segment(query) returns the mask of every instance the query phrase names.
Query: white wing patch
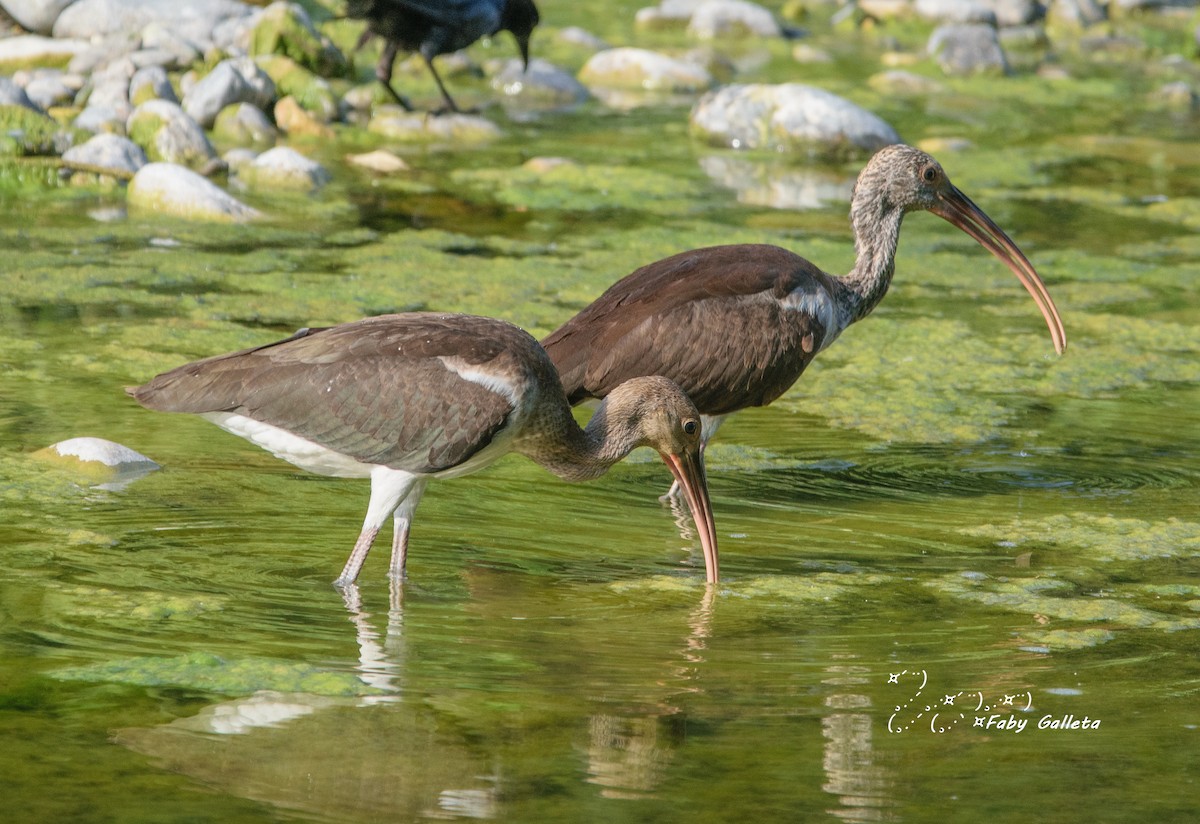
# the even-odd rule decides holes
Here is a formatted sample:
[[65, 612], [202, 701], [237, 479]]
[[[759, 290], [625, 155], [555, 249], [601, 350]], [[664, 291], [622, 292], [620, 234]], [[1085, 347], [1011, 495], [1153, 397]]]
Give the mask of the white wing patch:
[[807, 314], [815, 318], [826, 329], [823, 338], [819, 341], [813, 354], [818, 353], [834, 341], [848, 324], [841, 316], [841, 313], [829, 294], [823, 290], [813, 292], [797, 290], [790, 293], [781, 303], [786, 310]]
[[370, 476], [375, 465], [362, 462], [270, 424], [255, 420], [246, 416], [227, 412], [207, 412], [200, 415], [225, 430], [249, 441], [278, 457], [308, 471], [325, 476], [362, 478]]

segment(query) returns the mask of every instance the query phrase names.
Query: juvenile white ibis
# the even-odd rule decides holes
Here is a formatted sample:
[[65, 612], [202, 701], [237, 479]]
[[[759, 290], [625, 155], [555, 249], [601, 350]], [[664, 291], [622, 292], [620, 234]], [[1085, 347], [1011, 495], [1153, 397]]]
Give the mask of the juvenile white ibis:
[[494, 319], [464, 315], [415, 313], [382, 316], [322, 329], [306, 329], [285, 340], [180, 366], [126, 392], [152, 410], [194, 413], [304, 469], [323, 475], [371, 478], [371, 497], [361, 533], [335, 585], [353, 584], [383, 523], [394, 513], [394, 532], [390, 576], [404, 578], [410, 521], [429, 479], [457, 477], [479, 470], [510, 451], [524, 454], [564, 480], [580, 481], [598, 477], [640, 445], [656, 449], [684, 491], [699, 534], [709, 582], [718, 580], [718, 543], [700, 455], [702, 427], [698, 411], [682, 391], [666, 378], [641, 376], [613, 389], [583, 430], [575, 423], [554, 366], [536, 340], [517, 327]]
[[456, 112], [461, 111], [447, 91], [433, 63], [434, 57], [463, 49], [485, 36], [493, 35], [502, 30], [510, 31], [516, 39], [524, 64], [528, 67], [530, 37], [539, 20], [539, 13], [532, 0], [349, 0], [347, 12], [348, 17], [368, 20], [367, 28], [357, 43], [360, 48], [373, 34], [385, 39], [385, 46], [376, 68], [376, 76], [399, 105], [411, 112], [412, 104], [391, 86], [393, 64], [399, 50], [419, 52], [433, 76], [449, 110]]
[[603, 398], [619, 384], [638, 375], [658, 374], [670, 378], [688, 394], [704, 417], [702, 450], [726, 416], [743, 408], [770, 404], [792, 386], [815, 356], [834, 341], [847, 326], [867, 316], [885, 295], [894, 273], [894, 261], [903, 217], [910, 211], [928, 210], [964, 231], [1007, 265], [1032, 295], [1048, 325], [1055, 350], [1061, 355], [1067, 344], [1060, 316], [1036, 270], [1011, 239], [977, 206], [950, 182], [940, 163], [923, 151], [904, 145], [892, 145], [877, 152], [857, 178], [850, 209], [857, 259], [849, 275], [835, 277], [790, 251], [775, 246], [747, 244], [710, 247], [686, 252], [646, 265], [622, 279], [542, 342], [557, 367], [570, 403], [577, 404], [589, 398]]

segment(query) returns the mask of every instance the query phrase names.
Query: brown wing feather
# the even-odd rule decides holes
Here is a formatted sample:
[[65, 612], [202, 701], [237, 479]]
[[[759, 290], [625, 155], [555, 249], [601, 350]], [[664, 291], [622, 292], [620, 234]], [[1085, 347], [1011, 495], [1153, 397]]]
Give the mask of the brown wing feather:
[[780, 247], [764, 245], [731, 245], [705, 248], [682, 253], [643, 267], [620, 281], [542, 342], [558, 368], [570, 402], [578, 403], [589, 397], [603, 397], [625, 379], [643, 375], [663, 375], [680, 384], [703, 414], [717, 415], [772, 402], [796, 381], [814, 355], [814, 342], [822, 339], [825, 329], [815, 317], [783, 307], [779, 302], [794, 291], [829, 289], [831, 279], [808, 261]]
[[455, 466], [485, 447], [505, 424], [515, 407], [505, 396], [459, 376], [439, 359], [445, 357], [493, 371], [516, 383], [528, 380], [539, 352], [536, 341], [515, 326], [485, 318], [414, 313], [379, 317], [319, 330], [306, 330], [287, 340], [187, 364], [128, 391], [140, 403], [155, 410], [192, 413], [228, 411], [269, 423], [359, 460], [417, 472], [433, 472]]

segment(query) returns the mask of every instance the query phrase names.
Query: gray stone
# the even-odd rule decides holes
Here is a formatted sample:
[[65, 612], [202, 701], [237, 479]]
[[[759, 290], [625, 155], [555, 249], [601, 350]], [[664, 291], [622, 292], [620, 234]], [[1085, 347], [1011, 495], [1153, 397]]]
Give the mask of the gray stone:
[[586, 100], [589, 96], [587, 89], [570, 73], [541, 58], [531, 60], [528, 69], [524, 69], [520, 60], [515, 58], [503, 62], [493, 73], [490, 81], [493, 89], [503, 95], [507, 100], [532, 108], [569, 106]]
[[23, 84], [24, 89], [30, 100], [37, 106], [44, 110], [48, 109], [54, 106], [69, 105], [73, 101], [78, 88], [68, 84], [65, 80], [66, 75], [60, 70], [43, 69], [35, 71]]
[[0, 76], [0, 105], [14, 105], [40, 112], [41, 110], [30, 98], [24, 89], [18, 85], [9, 77]]
[[598, 52], [590, 58], [580, 71], [579, 78], [589, 88], [597, 87], [657, 92], [697, 92], [709, 88], [713, 81], [711, 75], [702, 67], [655, 52], [639, 48], [623, 47]]
[[254, 8], [235, 0], [192, 0], [182, 3], [177, 0], [78, 0], [60, 13], [53, 29], [54, 37], [78, 37], [82, 39], [119, 33], [136, 34], [152, 23], [160, 23], [204, 49], [213, 45], [212, 34], [215, 27], [223, 21], [246, 17], [254, 12]]
[[980, 24], [952, 24], [939, 27], [931, 34], [927, 49], [928, 53], [936, 58], [943, 71], [951, 75], [966, 75], [980, 73], [1006, 74], [1008, 70], [1008, 63], [994, 27]]
[[884, 94], [900, 96], [925, 95], [937, 93], [945, 90], [945, 86], [941, 83], [926, 77], [902, 70], [890, 70], [872, 75], [868, 80], [868, 85], [873, 89]]
[[705, 95], [694, 107], [690, 119], [693, 132], [714, 144], [747, 149], [762, 148], [803, 151], [809, 154], [838, 156], [870, 153], [884, 146], [900, 142], [900, 138], [893, 128], [879, 117], [832, 93], [802, 84], [765, 85], [761, 84], [739, 85], [725, 87]]
[[219, 138], [241, 144], [251, 144], [272, 143], [278, 138], [278, 132], [275, 126], [263, 111], [249, 103], [238, 103], [221, 110], [214, 124], [213, 131]]
[[90, 48], [89, 44], [83, 40], [67, 39], [56, 39], [35, 35], [21, 35], [0, 39], [0, 67], [8, 65], [19, 66], [37, 66], [60, 65], [73, 59]]
[[73, 147], [63, 154], [63, 160], [133, 173], [147, 164], [148, 160], [141, 147], [124, 137], [113, 134], [98, 134], [81, 145]]
[[201, 59], [201, 50], [197, 45], [174, 31], [166, 24], [156, 21], [145, 26], [140, 33], [142, 47], [172, 54], [172, 62], [162, 64], [169, 69], [181, 69], [189, 66]]
[[997, 25], [1002, 28], [1028, 25], [1042, 18], [1045, 13], [1044, 7], [1036, 0], [979, 0], [987, 5], [995, 15]]
[[138, 69], [131, 78], [129, 84], [129, 98], [131, 103], [136, 106], [151, 99], [161, 99], [176, 103], [179, 102], [171, 85], [166, 70], [161, 66], [156, 65]]
[[569, 26], [560, 30], [556, 33], [555, 38], [558, 42], [566, 44], [576, 49], [582, 49], [592, 53], [610, 48], [609, 44], [599, 37], [577, 26]]
[[745, 0], [708, 0], [695, 8], [691, 16], [687, 30], [690, 35], [702, 39], [714, 39], [744, 36], [779, 37], [782, 31], [773, 15], [768, 9]]
[[29, 31], [45, 35], [51, 33], [55, 22], [62, 11], [76, 0], [5, 0], [0, 4], [6, 12], [24, 28]]
[[396, 106], [386, 105], [376, 107], [367, 127], [369, 132], [400, 141], [416, 143], [444, 143], [454, 145], [485, 143], [501, 136], [501, 130], [488, 119], [474, 115], [454, 114], [431, 117], [424, 114], [405, 112]]
[[188, 219], [221, 222], [245, 222], [261, 216], [260, 212], [236, 199], [202, 176], [182, 166], [170, 163], [151, 163], [142, 167], [129, 184], [126, 199], [131, 210], [156, 213]]
[[995, 26], [997, 22], [996, 13], [981, 0], [915, 0], [914, 10], [921, 17], [946, 23], [977, 23]]
[[253, 187], [279, 189], [298, 191], [312, 191], [318, 189], [331, 179], [329, 172], [321, 165], [288, 147], [276, 147], [265, 152], [258, 156], [250, 163], [239, 168], [237, 179]]
[[89, 105], [73, 120], [72, 125], [76, 128], [93, 133], [103, 133], [124, 134], [129, 114], [118, 110], [111, 106]]
[[202, 168], [209, 166], [218, 156], [200, 126], [177, 104], [163, 100], [150, 100], [138, 106], [130, 116], [126, 125], [126, 133], [136, 142], [143, 147], [151, 160]]
[[240, 102], [247, 102], [261, 109], [268, 109], [273, 105], [275, 94], [275, 85], [268, 75], [249, 58], [237, 58], [223, 61], [185, 93], [182, 105], [185, 111], [204, 128], [211, 128], [219, 112], [227, 106]]
[[1104, 9], [1094, 0], [1052, 0], [1048, 9], [1048, 16], [1053, 22], [1076, 27], [1087, 27], [1104, 21], [1106, 17]]

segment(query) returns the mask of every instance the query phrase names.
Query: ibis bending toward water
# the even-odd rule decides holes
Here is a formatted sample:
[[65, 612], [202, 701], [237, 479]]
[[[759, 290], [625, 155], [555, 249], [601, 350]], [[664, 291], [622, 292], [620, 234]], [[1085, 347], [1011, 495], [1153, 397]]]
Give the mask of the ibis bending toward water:
[[700, 454], [702, 428], [699, 413], [683, 392], [665, 377], [639, 377], [613, 389], [583, 430], [575, 422], [554, 366], [536, 340], [517, 327], [499, 320], [465, 315], [412, 313], [377, 317], [321, 329], [304, 329], [286, 340], [186, 364], [126, 391], [145, 407], [160, 411], [194, 413], [302, 468], [322, 475], [371, 478], [371, 497], [362, 531], [336, 584], [353, 584], [382, 525], [394, 513], [394, 532], [390, 576], [404, 578], [410, 521], [429, 479], [465, 475], [485, 467], [508, 452], [520, 452], [568, 482], [597, 478], [637, 447], [649, 446], [659, 452], [686, 496], [702, 544], [708, 582], [718, 577], [717, 540]]
[[524, 65], [528, 68], [530, 35], [539, 21], [539, 13], [532, 0], [349, 0], [347, 11], [348, 17], [368, 20], [367, 28], [357, 44], [359, 48], [375, 34], [386, 42], [376, 69], [376, 76], [399, 105], [409, 112], [413, 110], [411, 103], [391, 86], [393, 64], [399, 50], [419, 52], [433, 76], [449, 110], [456, 112], [461, 111], [447, 91], [433, 63], [434, 57], [463, 49], [485, 36], [493, 35], [502, 30], [510, 31], [517, 41]]
[[1048, 325], [1055, 350], [1061, 355], [1067, 344], [1060, 316], [1038, 273], [1012, 240], [977, 206], [951, 183], [940, 165], [929, 154], [905, 145], [892, 145], [877, 152], [856, 179], [850, 211], [857, 259], [848, 276], [831, 275], [794, 253], [775, 246], [747, 244], [710, 247], [681, 253], [642, 267], [621, 280], [543, 341], [572, 404], [606, 396], [623, 382], [638, 375], [663, 375], [678, 384], [696, 404], [704, 419], [702, 450], [727, 415], [747, 407], [767, 405], [778, 398], [797, 380], [810, 362], [851, 324], [867, 316], [884, 296], [892, 279], [901, 223], [906, 213], [926, 209], [962, 230], [1007, 265], [1032, 295]]

